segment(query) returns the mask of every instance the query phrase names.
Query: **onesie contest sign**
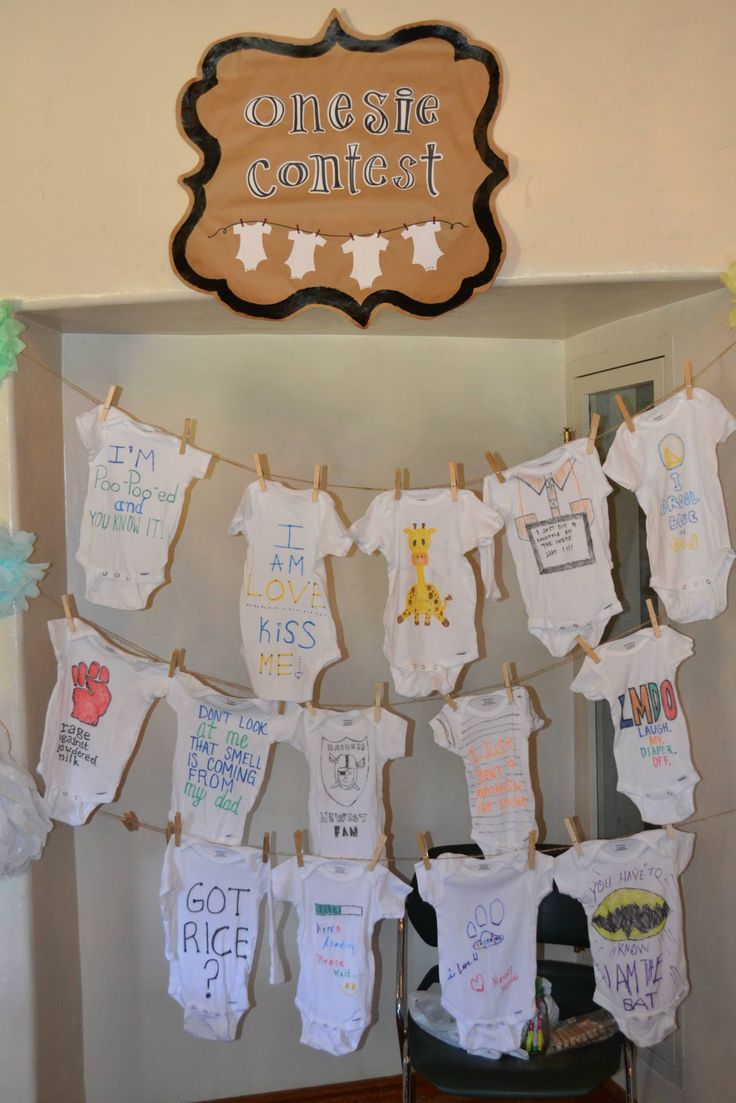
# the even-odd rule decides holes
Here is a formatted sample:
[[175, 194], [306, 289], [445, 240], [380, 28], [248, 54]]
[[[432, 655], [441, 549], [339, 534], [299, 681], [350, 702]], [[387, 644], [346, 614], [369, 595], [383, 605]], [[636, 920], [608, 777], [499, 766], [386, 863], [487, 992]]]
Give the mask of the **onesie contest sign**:
[[492, 192], [508, 176], [504, 159], [491, 145], [489, 129], [499, 97], [499, 68], [493, 52], [446, 24], [416, 24], [377, 38], [360, 37], [333, 15], [320, 35], [310, 43], [239, 35], [213, 44], [204, 55], [199, 76], [182, 90], [179, 108], [181, 131], [200, 153], [199, 167], [180, 181], [190, 193], [189, 211], [171, 236], [172, 266], [188, 285], [214, 295], [234, 311], [248, 316], [283, 319], [309, 306], [324, 305], [343, 312], [363, 327], [379, 307], [390, 306], [415, 315], [433, 318], [459, 305], [493, 281], [505, 251], [491, 206]]

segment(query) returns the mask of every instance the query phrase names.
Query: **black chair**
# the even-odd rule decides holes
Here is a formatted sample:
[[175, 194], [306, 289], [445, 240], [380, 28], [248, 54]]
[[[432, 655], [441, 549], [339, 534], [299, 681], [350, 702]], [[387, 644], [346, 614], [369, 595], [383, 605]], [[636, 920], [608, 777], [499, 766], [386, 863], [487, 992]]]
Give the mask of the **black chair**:
[[[497, 1099], [548, 1099], [585, 1096], [617, 1072], [623, 1052], [626, 1081], [626, 1102], [633, 1103], [633, 1046], [622, 1034], [576, 1049], [555, 1054], [530, 1056], [529, 1061], [506, 1056], [496, 1061], [476, 1056], [443, 1042], [423, 1030], [409, 1015], [406, 997], [406, 956], [407, 918], [426, 944], [437, 947], [437, 927], [435, 909], [420, 898], [415, 877], [406, 904], [406, 916], [400, 921], [396, 1003], [397, 1028], [402, 1059], [403, 1103], [412, 1103], [412, 1068], [441, 1091], [452, 1095]], [[555, 889], [539, 906], [537, 943], [587, 948], [589, 944], [586, 916], [579, 902]], [[593, 967], [570, 962], [539, 960], [537, 973], [551, 981], [553, 997], [559, 1006], [561, 1019], [595, 1010], [593, 998], [595, 983]], [[481, 857], [481, 852], [475, 844], [430, 848], [430, 859], [449, 852]], [[426, 990], [440, 978], [435, 964], [421, 981], [419, 990]], [[562, 848], [540, 846], [538, 850], [560, 852]]]

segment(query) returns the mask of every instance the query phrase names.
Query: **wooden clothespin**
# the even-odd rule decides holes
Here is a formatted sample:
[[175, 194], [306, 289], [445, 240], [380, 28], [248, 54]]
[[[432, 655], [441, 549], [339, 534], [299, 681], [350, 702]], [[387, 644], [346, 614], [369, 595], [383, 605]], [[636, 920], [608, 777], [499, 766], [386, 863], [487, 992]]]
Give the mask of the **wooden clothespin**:
[[190, 418], [185, 418], [183, 431], [181, 436], [181, 440], [179, 450], [179, 454], [184, 454], [187, 446], [189, 444], [192, 430], [192, 422]]
[[262, 860], [264, 864], [268, 863], [270, 854], [270, 832], [265, 832], [263, 837], [262, 856]]
[[182, 826], [182, 818], [180, 812], [176, 812], [174, 816], [173, 831], [175, 843], [175, 847], [179, 848], [181, 844]]
[[613, 395], [616, 403], [629, 432], [633, 433], [636, 431], [634, 423], [624, 400], [620, 394]]
[[400, 500], [402, 491], [402, 468], [395, 468], [394, 483], [394, 500]]
[[169, 678], [173, 678], [176, 671], [182, 667], [185, 653], [184, 649], [175, 649], [172, 653], [169, 667], [168, 676]]
[[691, 401], [693, 397], [693, 369], [691, 360], [686, 360], [684, 366], [684, 376], [685, 380], [686, 398]]
[[564, 823], [577, 855], [582, 857], [582, 848], [580, 844], [580, 840], [574, 820], [572, 817], [565, 817]]
[[458, 500], [457, 471], [457, 464], [451, 461], [448, 463], [450, 479], [451, 498], [454, 502]]
[[384, 682], [375, 682], [374, 701], [374, 722], [379, 723], [381, 719], [382, 704], [384, 689]]
[[372, 857], [369, 862], [367, 868], [369, 871], [374, 869], [379, 859], [387, 841], [387, 836], [384, 834], [380, 834], [377, 844]]
[[312, 502], [316, 502], [318, 501], [322, 472], [322, 466], [318, 463], [314, 468], [314, 472], [312, 488]]
[[655, 636], [657, 639], [661, 638], [661, 630], [655, 610], [651, 598], [646, 598], [646, 605], [650, 620]]
[[505, 662], [501, 664], [501, 666], [504, 684], [506, 688], [506, 691], [509, 702], [512, 703], [514, 699], [513, 694], [513, 688], [511, 674], [511, 668], [509, 663]]
[[304, 706], [312, 717], [316, 715], [316, 710], [312, 700], [304, 702]]
[[75, 604], [73, 595], [69, 594], [61, 594], [61, 600], [68, 629], [71, 633], [75, 633], [75, 623], [74, 619], [75, 613]]
[[676, 832], [672, 824], [665, 824], [666, 835], [667, 833], [668, 838], [673, 839], [676, 837]]
[[456, 701], [451, 694], [446, 694], [442, 696], [448, 705], [453, 711], [457, 711], [458, 706]]
[[596, 664], [600, 664], [600, 659], [596, 651], [587, 643], [582, 636], [576, 635], [576, 641], [589, 658]]
[[267, 489], [263, 469], [259, 453], [255, 453], [253, 456], [255, 467], [260, 489], [264, 493]]
[[528, 867], [531, 871], [535, 868], [536, 860], [536, 845], [538, 834], [536, 830], [529, 831], [528, 840]]
[[104, 422], [107, 418], [111, 407], [115, 402], [116, 397], [120, 388], [116, 385], [112, 385], [109, 389], [106, 399], [100, 411], [99, 419]]
[[297, 864], [301, 869], [304, 865], [304, 861], [302, 837], [302, 832], [298, 829], [294, 834], [295, 853]]
[[418, 846], [421, 858], [425, 869], [431, 869], [431, 864], [427, 848], [425, 834], [419, 831], [416, 836]]
[[485, 455], [486, 459], [500, 483], [504, 483], [505, 479], [501, 468], [492, 452], [486, 450]]
[[591, 418], [590, 426], [586, 448], [586, 454], [592, 454], [595, 446], [595, 441], [597, 436], [601, 418], [599, 413], [594, 413]]
[[121, 818], [123, 824], [127, 830], [131, 832], [138, 831], [140, 827], [140, 822], [135, 812], [131, 810], [124, 813]]

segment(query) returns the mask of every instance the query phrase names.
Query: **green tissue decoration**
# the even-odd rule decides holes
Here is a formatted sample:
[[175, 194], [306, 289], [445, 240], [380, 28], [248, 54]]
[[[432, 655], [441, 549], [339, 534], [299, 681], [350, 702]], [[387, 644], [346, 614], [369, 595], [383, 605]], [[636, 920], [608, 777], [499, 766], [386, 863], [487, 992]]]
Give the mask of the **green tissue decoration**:
[[3, 299], [0, 303], [0, 383], [11, 373], [17, 371], [17, 357], [26, 346], [24, 342], [19, 339], [19, 334], [23, 332], [26, 327], [14, 318], [12, 303]]
[[28, 607], [28, 599], [36, 596], [40, 593], [37, 585], [49, 567], [49, 563], [29, 563], [36, 537], [33, 533], [20, 531], [12, 535], [6, 527], [0, 525], [0, 619], [9, 616], [15, 611], [26, 611]]
[[729, 323], [731, 327], [736, 327], [736, 260], [731, 263], [728, 271], [720, 273], [720, 280], [734, 297], [731, 310], [729, 316]]

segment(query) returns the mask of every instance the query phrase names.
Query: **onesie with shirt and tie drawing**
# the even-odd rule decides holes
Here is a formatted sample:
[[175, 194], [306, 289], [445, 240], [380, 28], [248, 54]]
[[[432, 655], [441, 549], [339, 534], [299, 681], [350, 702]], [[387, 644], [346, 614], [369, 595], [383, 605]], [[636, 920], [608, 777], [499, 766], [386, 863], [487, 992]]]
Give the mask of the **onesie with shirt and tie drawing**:
[[295, 1002], [302, 1019], [301, 1043], [337, 1056], [354, 1051], [370, 1021], [375, 967], [372, 939], [374, 927], [381, 919], [403, 917], [406, 896], [411, 888], [379, 863], [371, 871], [365, 863], [330, 861], [305, 855], [302, 868], [293, 857], [277, 867], [272, 876], [274, 899], [292, 903], [298, 914], [298, 946], [300, 966]]
[[722, 488], [719, 479], [716, 446], [726, 441], [736, 427], [736, 419], [716, 397], [701, 388], [693, 388], [692, 399], [687, 399], [685, 390], [677, 393], [652, 410], [634, 416], [635, 431], [630, 433], [624, 423], [619, 427], [604, 465], [606, 475], [635, 494], [647, 518], [647, 549], [652, 571], [651, 585], [662, 600], [670, 618], [681, 623], [715, 618], [726, 608], [728, 578], [736, 552], [731, 546]]
[[617, 788], [635, 803], [644, 821], [659, 824], [678, 822], [691, 816], [694, 810], [693, 791], [700, 778], [692, 763], [687, 725], [676, 689], [676, 674], [678, 665], [693, 654], [693, 641], [668, 626], [661, 626], [659, 639], [650, 627], [597, 647], [598, 664], [587, 656], [570, 689], [582, 693], [590, 700], [608, 700], [614, 729], [613, 749], [618, 775]]
[[537, 914], [540, 901], [552, 891], [554, 860], [538, 852], [533, 869], [528, 868], [527, 848], [483, 860], [449, 855], [433, 859], [429, 870], [421, 862], [414, 867], [420, 897], [435, 908], [437, 915], [437, 938], [442, 1006], [456, 1018], [460, 1043], [468, 1052], [495, 1057], [520, 1049], [526, 1025], [535, 1012], [536, 948]]
[[560, 891], [580, 901], [586, 914], [596, 982], [593, 1000], [613, 1015], [621, 1031], [638, 1047], [652, 1047], [676, 1029], [675, 1010], [689, 992], [679, 877], [690, 862], [695, 836], [689, 833], [656, 829], [617, 839], [588, 841], [579, 844], [580, 853], [571, 848], [555, 860], [554, 878]]
[[229, 535], [244, 534], [248, 543], [240, 601], [240, 618], [243, 643], [242, 652], [255, 693], [262, 699], [300, 702], [311, 701], [315, 679], [322, 669], [342, 657], [329, 605], [324, 558], [329, 555], [345, 556], [353, 543], [340, 519], [330, 496], [321, 490], [314, 502], [312, 488], [295, 490], [270, 480], [264, 480], [265, 492], [255, 480], [246, 489], [229, 527]]
[[90, 625], [76, 619], [73, 633], [63, 618], [49, 622], [48, 630], [57, 661], [57, 680], [49, 701], [38, 770], [46, 783], [44, 798], [54, 819], [74, 826], [83, 824], [95, 808], [114, 799], [124, 769], [135, 747], [144, 718], [152, 703], [166, 692], [167, 665], [127, 654], [111, 644]]
[[350, 528], [358, 547], [369, 555], [378, 549], [386, 559], [388, 570], [388, 597], [384, 612], [384, 653], [388, 659], [396, 691], [405, 696], [426, 696], [434, 691], [450, 694], [463, 667], [478, 656], [475, 617], [478, 594], [473, 570], [465, 554], [477, 547], [484, 547], [492, 562], [494, 534], [503, 526], [502, 518], [468, 490], [457, 490], [455, 501], [449, 488], [403, 491], [398, 501], [392, 491], [377, 495], [365, 515]]
[[[587, 453], [587, 439], [569, 442], [538, 459], [505, 470], [503, 484], [494, 474], [484, 480], [484, 501], [500, 513], [506, 525], [507, 536], [528, 618], [529, 631], [555, 656], [567, 655], [580, 635], [592, 648], [597, 645], [610, 618], [622, 610], [612, 582], [607, 499], [613, 488], [603, 475], [597, 453]], [[500, 596], [493, 574], [493, 562], [487, 550], [481, 550], [481, 565], [487, 596], [496, 601]]]
[[170, 545], [177, 531], [189, 482], [206, 475], [212, 456], [189, 445], [181, 455], [179, 439], [131, 418], [117, 408], [112, 408], [104, 421], [100, 419], [101, 406], [77, 417], [76, 426], [89, 458], [89, 474], [76, 559], [85, 570], [85, 598], [94, 603], [120, 609], [136, 610], [145, 608], [151, 594], [164, 583]]

